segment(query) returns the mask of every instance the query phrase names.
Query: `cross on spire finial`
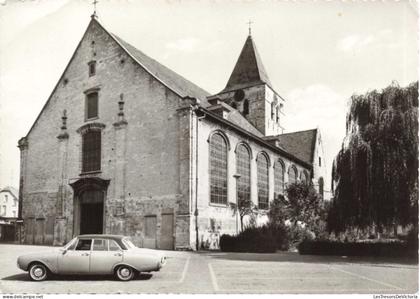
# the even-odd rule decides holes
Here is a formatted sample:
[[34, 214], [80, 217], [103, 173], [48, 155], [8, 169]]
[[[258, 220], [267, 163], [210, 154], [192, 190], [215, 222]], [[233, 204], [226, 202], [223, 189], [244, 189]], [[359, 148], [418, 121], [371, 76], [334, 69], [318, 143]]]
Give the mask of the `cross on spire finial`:
[[249, 35], [251, 35], [251, 24], [253, 24], [253, 23], [250, 19], [247, 23], [249, 28], [248, 27], [249, 31]]
[[92, 4], [94, 5], [94, 11], [92, 16], [95, 17], [97, 17], [97, 12], [96, 14], [97, 7], [96, 6], [99, 1], [95, 0], [93, 0]]

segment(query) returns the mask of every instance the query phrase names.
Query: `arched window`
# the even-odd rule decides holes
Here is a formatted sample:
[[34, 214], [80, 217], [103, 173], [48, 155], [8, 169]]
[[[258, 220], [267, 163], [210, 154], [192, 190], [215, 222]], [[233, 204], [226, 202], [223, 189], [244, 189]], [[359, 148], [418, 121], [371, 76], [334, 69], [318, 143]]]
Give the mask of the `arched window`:
[[308, 185], [309, 183], [309, 176], [307, 172], [308, 171], [302, 171], [300, 175], [300, 181], [303, 182]]
[[323, 199], [324, 196], [324, 182], [323, 177], [320, 177], [318, 180], [319, 193]]
[[236, 150], [236, 171], [239, 176], [237, 180], [237, 198], [239, 203], [242, 200], [250, 200], [250, 161], [251, 157], [250, 152], [247, 147], [243, 144], [239, 144]]
[[217, 133], [211, 136], [210, 141], [210, 162], [209, 160], [210, 168], [210, 202], [218, 204], [227, 204], [227, 142], [221, 134]]
[[297, 181], [298, 176], [296, 167], [293, 165], [289, 167], [288, 172], [288, 185], [290, 185], [296, 183]]
[[271, 104], [271, 119], [274, 120], [275, 110], [275, 104], [273, 101]]
[[82, 172], [100, 171], [101, 167], [101, 130], [87, 130], [82, 136]]
[[94, 76], [96, 73], [96, 61], [91, 61], [88, 63], [89, 73], [89, 77]]
[[279, 161], [277, 161], [274, 166], [274, 188], [275, 196], [277, 196], [284, 193], [284, 172], [285, 174], [284, 166], [283, 162]]
[[268, 179], [269, 175], [269, 162], [267, 156], [263, 153], [259, 153], [257, 157], [257, 176], [258, 184], [257, 182], [258, 192], [258, 208], [261, 209], [268, 209], [268, 199], [269, 183]]

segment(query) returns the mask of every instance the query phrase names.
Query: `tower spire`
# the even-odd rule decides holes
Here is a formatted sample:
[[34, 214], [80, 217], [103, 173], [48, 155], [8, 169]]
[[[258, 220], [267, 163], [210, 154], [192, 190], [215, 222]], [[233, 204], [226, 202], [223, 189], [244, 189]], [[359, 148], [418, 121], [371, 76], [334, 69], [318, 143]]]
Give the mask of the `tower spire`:
[[246, 40], [238, 59], [232, 72], [224, 91], [237, 89], [253, 85], [265, 83], [271, 87], [272, 85], [259, 55], [255, 44], [251, 35], [249, 35]]

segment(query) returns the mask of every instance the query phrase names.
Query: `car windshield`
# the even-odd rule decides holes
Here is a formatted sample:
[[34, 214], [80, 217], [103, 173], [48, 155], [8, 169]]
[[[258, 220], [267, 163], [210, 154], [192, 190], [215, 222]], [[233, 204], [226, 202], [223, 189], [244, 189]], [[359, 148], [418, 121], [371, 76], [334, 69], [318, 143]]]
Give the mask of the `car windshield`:
[[127, 238], [126, 238], [122, 239], [122, 240], [124, 244], [127, 248], [128, 249], [136, 248], [136, 246], [132, 243], [131, 239]]
[[68, 250], [71, 246], [75, 244], [77, 238], [76, 237], [74, 238], [67, 243], [64, 247], [64, 248]]

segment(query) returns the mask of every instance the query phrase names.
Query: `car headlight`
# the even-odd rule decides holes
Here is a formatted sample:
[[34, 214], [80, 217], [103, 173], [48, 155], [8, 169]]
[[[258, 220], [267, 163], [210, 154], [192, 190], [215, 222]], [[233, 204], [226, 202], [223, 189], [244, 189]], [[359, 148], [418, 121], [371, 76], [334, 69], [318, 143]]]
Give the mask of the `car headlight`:
[[163, 266], [166, 262], [166, 257], [163, 256], [161, 259], [161, 263]]

